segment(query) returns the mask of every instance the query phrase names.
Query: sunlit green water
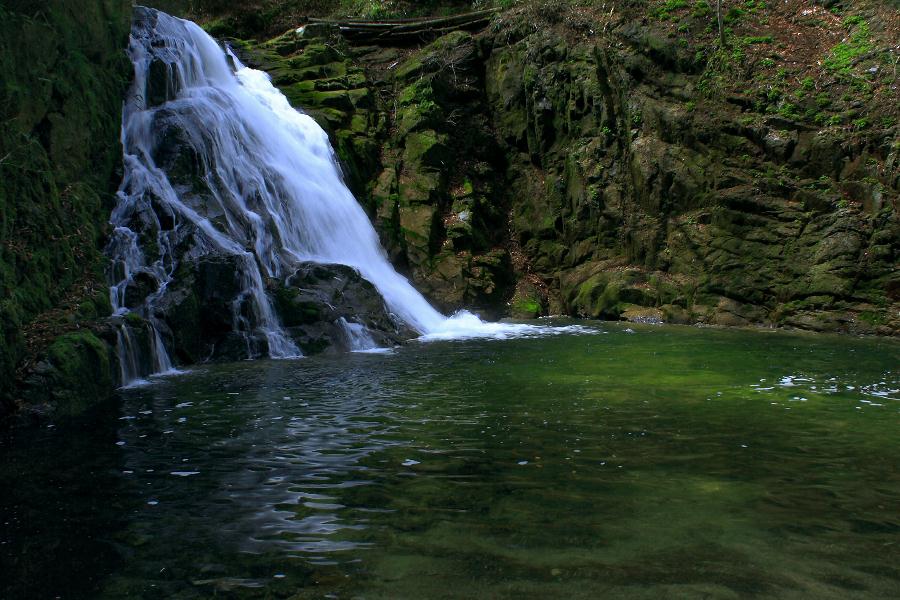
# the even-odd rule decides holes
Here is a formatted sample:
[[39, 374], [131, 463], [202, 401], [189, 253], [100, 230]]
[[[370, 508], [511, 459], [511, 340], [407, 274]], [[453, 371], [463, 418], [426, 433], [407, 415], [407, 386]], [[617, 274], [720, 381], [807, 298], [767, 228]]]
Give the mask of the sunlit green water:
[[124, 394], [120, 402], [81, 426], [17, 435], [0, 448], [0, 557], [3, 569], [0, 597], [196, 598], [213, 596], [263, 598], [890, 598], [900, 594], [900, 346], [896, 341], [757, 332], [597, 324], [593, 334], [532, 339], [412, 344], [388, 354], [245, 363], [207, 368]]

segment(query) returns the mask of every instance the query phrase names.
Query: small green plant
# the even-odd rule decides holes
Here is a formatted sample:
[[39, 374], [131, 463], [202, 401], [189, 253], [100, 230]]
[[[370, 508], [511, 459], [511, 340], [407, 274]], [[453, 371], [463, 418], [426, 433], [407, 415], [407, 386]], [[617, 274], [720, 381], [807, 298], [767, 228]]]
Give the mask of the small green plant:
[[744, 9], [736, 7], [733, 7], [728, 10], [723, 19], [726, 24], [731, 24], [739, 22], [746, 13]]
[[711, 11], [710, 6], [706, 0], [696, 0], [693, 6], [692, 10], [691, 15], [696, 18], [704, 18], [710, 15]]
[[789, 119], [796, 119], [800, 116], [798, 108], [795, 104], [788, 102], [784, 102], [779, 106], [777, 111], [779, 115]]
[[863, 80], [859, 79], [854, 79], [851, 83], [851, 88], [858, 92], [862, 94], [867, 95], [871, 94], [872, 90], [871, 84]]
[[813, 78], [807, 75], [801, 82], [801, 89], [807, 91], [811, 91], [815, 89], [815, 82]]
[[689, 112], [693, 112], [696, 108], [696, 102], [692, 100], [685, 103], [685, 109]]
[[852, 125], [857, 129], [864, 129], [869, 127], [869, 120], [865, 118], [859, 118], [852, 121]]
[[776, 62], [776, 61], [770, 58], [765, 58], [760, 61], [760, 65], [765, 68], [767, 68], [775, 66]]
[[883, 313], [879, 313], [872, 311], [863, 311], [858, 314], [859, 320], [864, 322], [871, 326], [878, 326], [884, 323], [885, 317]]
[[688, 0], [666, 0], [665, 4], [654, 11], [654, 15], [657, 19], [665, 21], [671, 18], [673, 12], [688, 6]]
[[831, 103], [831, 97], [825, 92], [823, 92], [818, 94], [815, 98], [815, 102], [817, 107], [824, 108], [828, 107]]
[[743, 38], [743, 43], [747, 45], [766, 44], [771, 44], [774, 40], [773, 36], [769, 35], [762, 36], [748, 36]]
[[844, 20], [845, 26], [851, 27], [851, 33], [847, 41], [837, 44], [825, 59], [823, 64], [828, 69], [838, 74], [849, 75], [855, 59], [866, 54], [872, 50], [869, 28], [865, 20], [857, 16], [852, 16]]

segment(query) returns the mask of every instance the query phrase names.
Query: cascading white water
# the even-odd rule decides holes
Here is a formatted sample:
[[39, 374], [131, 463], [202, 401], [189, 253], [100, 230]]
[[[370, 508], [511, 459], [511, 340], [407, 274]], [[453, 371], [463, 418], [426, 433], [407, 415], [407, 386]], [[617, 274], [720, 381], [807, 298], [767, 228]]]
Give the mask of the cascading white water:
[[[139, 9], [128, 50], [134, 66], [135, 80], [124, 110], [122, 139], [125, 153], [125, 175], [111, 220], [116, 229], [109, 250], [115, 268], [111, 295], [116, 314], [127, 314], [125, 292], [139, 272], [152, 277], [159, 287], [136, 309], [154, 326], [155, 368], [161, 370], [172, 367], [156, 328], [154, 305], [166, 292], [178, 268], [176, 246], [183, 240], [178, 231], [189, 223], [199, 246], [195, 254], [206, 250], [237, 257], [243, 291], [235, 301], [235, 330], [264, 336], [271, 357], [293, 357], [301, 354], [280, 325], [263, 280], [283, 279], [302, 261], [350, 265], [375, 286], [393, 315], [428, 339], [480, 336], [502, 336], [535, 329], [520, 325], [486, 324], [467, 312], [447, 318], [434, 309], [391, 265], [367, 216], [344, 184], [326, 133], [309, 116], [295, 110], [264, 73], [246, 67], [195, 24], [147, 9]], [[183, 192], [153, 160], [160, 111], [183, 132], [202, 164], [203, 183], [208, 192], [200, 201]], [[137, 213], [156, 222], [149, 228], [156, 233], [154, 259], [147, 259], [138, 234], [129, 227]], [[355, 347], [370, 337], [344, 319], [343, 325]], [[173, 217], [174, 226], [162, 227], [155, 204]], [[152, 70], [162, 63], [166, 69], [164, 91]], [[246, 302], [252, 307], [252, 319], [241, 313], [240, 306]], [[120, 337], [120, 348], [127, 348], [129, 341]], [[133, 365], [132, 358], [123, 358], [123, 365]], [[123, 372], [125, 381], [136, 374]]]
[[[125, 174], [111, 220], [115, 228], [110, 250], [114, 263], [122, 276], [112, 287], [112, 300], [115, 313], [126, 313], [125, 292], [137, 273], [150, 274], [159, 284], [159, 289], [146, 300], [141, 310], [153, 328], [154, 369], [158, 372], [172, 367], [159, 336], [153, 310], [154, 302], [163, 295], [177, 268], [174, 247], [179, 241], [178, 224], [192, 223], [200, 233], [200, 242], [219, 252], [237, 257], [243, 290], [234, 303], [234, 327], [237, 331], [253, 328], [266, 339], [268, 352], [272, 357], [292, 357], [301, 355], [295, 344], [285, 336], [264, 289], [262, 269], [267, 269], [266, 276], [278, 276], [280, 264], [272, 260], [266, 241], [272, 239], [262, 218], [246, 206], [245, 199], [267, 186], [266, 176], [260, 169], [248, 170], [243, 165], [253, 160], [253, 147], [243, 142], [252, 141], [252, 133], [239, 131], [251, 119], [240, 119], [242, 99], [234, 92], [240, 89], [221, 49], [195, 25], [154, 11], [145, 11], [143, 21], [137, 18], [128, 51], [136, 74], [124, 111], [122, 140], [125, 154]], [[153, 162], [156, 115], [161, 109], [172, 115], [195, 148], [208, 150], [200, 157], [206, 162], [207, 182], [218, 206], [190, 206], [182, 201], [165, 172]], [[156, 221], [151, 229], [156, 231], [157, 258], [149, 263], [139, 245], [139, 236], [127, 226], [136, 213]], [[155, 106], [149, 102], [152, 61], [166, 65], [165, 101]], [[155, 201], [172, 213], [177, 226], [164, 228], [150, 204]], [[255, 322], [250, 324], [240, 312], [240, 306], [248, 299]], [[217, 228], [209, 218], [224, 217], [224, 227]], [[123, 372], [125, 382], [137, 374]], [[122, 364], [134, 364], [130, 358]]]
[[368, 351], [377, 346], [371, 336], [363, 325], [359, 323], [353, 323], [348, 321], [343, 317], [339, 319], [339, 324], [346, 338], [347, 344], [350, 350], [355, 352], [364, 351]]

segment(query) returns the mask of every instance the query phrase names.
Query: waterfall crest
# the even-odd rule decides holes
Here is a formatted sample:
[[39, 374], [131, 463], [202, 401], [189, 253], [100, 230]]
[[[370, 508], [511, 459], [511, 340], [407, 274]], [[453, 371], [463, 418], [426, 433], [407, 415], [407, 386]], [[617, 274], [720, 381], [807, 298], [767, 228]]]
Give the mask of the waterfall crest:
[[[392, 321], [428, 338], [507, 334], [527, 326], [488, 324], [465, 312], [448, 319], [432, 307], [391, 265], [367, 216], [344, 184], [326, 133], [309, 116], [294, 109], [264, 73], [246, 67], [195, 24], [151, 9], [137, 8], [129, 47], [135, 78], [124, 108], [122, 137], [125, 173], [111, 221], [115, 229], [108, 251], [112, 260], [111, 295], [116, 315], [137, 313], [151, 326], [152, 371], [171, 369], [165, 342], [178, 335], [176, 319], [163, 316], [185, 293], [174, 290], [187, 265], [219, 260], [216, 273], [233, 270], [237, 273], [229, 301], [232, 331], [240, 336], [247, 356], [295, 357], [303, 354], [282, 323], [273, 299], [272, 282], [284, 282], [304, 263], [348, 265], [377, 289]], [[334, 320], [353, 351], [375, 343], [362, 324], [342, 318]], [[123, 382], [142, 376], [133, 356], [123, 356]], [[127, 354], [132, 346], [126, 326], [120, 336], [120, 352]], [[195, 275], [201, 286], [207, 275]]]

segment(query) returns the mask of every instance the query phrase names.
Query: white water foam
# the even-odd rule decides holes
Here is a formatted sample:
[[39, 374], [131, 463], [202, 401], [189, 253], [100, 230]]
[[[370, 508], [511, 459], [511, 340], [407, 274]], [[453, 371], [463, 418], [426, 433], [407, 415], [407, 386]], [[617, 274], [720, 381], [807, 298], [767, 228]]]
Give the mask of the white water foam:
[[498, 339], [507, 339], [568, 334], [590, 334], [599, 333], [595, 329], [579, 325], [558, 326], [525, 324], [502, 322], [487, 322], [482, 320], [475, 315], [467, 311], [460, 311], [445, 319], [438, 327], [422, 335], [418, 340], [427, 342], [434, 341], [487, 338]]

